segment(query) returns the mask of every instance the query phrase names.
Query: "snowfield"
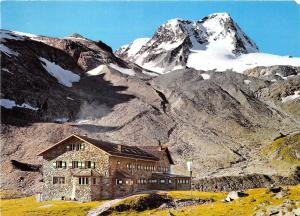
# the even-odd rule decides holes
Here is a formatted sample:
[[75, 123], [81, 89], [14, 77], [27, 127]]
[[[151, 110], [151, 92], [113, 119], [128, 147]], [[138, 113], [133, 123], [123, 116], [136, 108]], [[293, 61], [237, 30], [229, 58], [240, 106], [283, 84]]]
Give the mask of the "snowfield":
[[8, 109], [13, 109], [11, 108], [17, 107], [21, 108], [30, 109], [36, 111], [40, 108], [38, 108], [34, 107], [28, 104], [24, 103], [20, 105], [16, 104], [17, 103], [13, 100], [7, 99], [0, 99], [0, 106], [4, 107]]
[[72, 83], [74, 82], [78, 82], [80, 80], [80, 76], [68, 70], [63, 69], [63, 68], [56, 64], [47, 60], [47, 59], [41, 57], [39, 58], [42, 64], [42, 65], [48, 73], [57, 79], [59, 83], [67, 87], [72, 87]]
[[187, 66], [194, 68], [198, 70], [211, 70], [215, 69], [218, 71], [224, 71], [228, 69], [232, 69], [233, 71], [241, 73], [247, 69], [253, 68], [259, 66], [287, 65], [294, 66], [300, 66], [300, 58], [290, 58], [286, 56], [281, 56], [263, 53], [255, 53], [243, 54], [237, 57], [236, 57], [229, 53], [224, 52], [223, 53], [221, 49], [213, 52], [209, 50], [203, 51], [199, 51], [193, 50], [188, 59]]

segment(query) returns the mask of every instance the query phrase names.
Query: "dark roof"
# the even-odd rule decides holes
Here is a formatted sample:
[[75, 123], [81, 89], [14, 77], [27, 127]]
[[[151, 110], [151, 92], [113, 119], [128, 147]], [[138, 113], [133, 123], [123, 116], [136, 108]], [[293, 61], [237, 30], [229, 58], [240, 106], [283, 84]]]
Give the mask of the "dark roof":
[[190, 178], [190, 176], [179, 175], [167, 173], [152, 173], [152, 177], [155, 178], [162, 178], [166, 177], [171, 178]]
[[49, 150], [58, 145], [62, 143], [68, 139], [72, 137], [76, 137], [82, 140], [92, 144], [109, 154], [114, 156], [125, 157], [149, 160], [159, 161], [159, 158], [150, 153], [147, 152], [135, 146], [130, 146], [112, 143], [100, 140], [93, 139], [86, 136], [82, 136], [74, 134], [70, 136], [57, 143], [49, 148], [38, 154], [38, 155], [42, 155]]
[[154, 160], [158, 162], [159, 158], [135, 146], [130, 146], [118, 144], [115, 144], [103, 141], [90, 138], [89, 137], [76, 135], [77, 136], [86, 141], [92, 144], [93, 144], [104, 151], [110, 154], [110, 155], [135, 158], [150, 160]]
[[164, 155], [164, 153], [166, 153], [169, 160], [170, 164], [174, 164], [174, 162], [171, 156], [170, 152], [166, 146], [164, 145], [158, 146], [158, 145], [156, 146], [139, 146], [140, 149], [141, 147], [141, 149], [150, 153], [157, 157], [161, 160], [163, 159]]

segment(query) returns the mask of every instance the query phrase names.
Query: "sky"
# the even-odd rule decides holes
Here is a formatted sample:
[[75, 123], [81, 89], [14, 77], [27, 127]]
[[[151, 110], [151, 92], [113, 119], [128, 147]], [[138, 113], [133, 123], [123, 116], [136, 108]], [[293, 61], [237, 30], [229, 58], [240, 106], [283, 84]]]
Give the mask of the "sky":
[[300, 57], [300, 5], [292, 1], [125, 1], [16, 1], [1, 1], [1, 28], [11, 30], [26, 32], [36, 34], [59, 37], [64, 37], [76, 32], [88, 38], [105, 42], [115, 50], [119, 47], [141, 37], [151, 37], [160, 25], [173, 18], [179, 18], [193, 20], [199, 20], [209, 14], [219, 12], [228, 12], [243, 30], [258, 46], [261, 52], [283, 55], [290, 55]]

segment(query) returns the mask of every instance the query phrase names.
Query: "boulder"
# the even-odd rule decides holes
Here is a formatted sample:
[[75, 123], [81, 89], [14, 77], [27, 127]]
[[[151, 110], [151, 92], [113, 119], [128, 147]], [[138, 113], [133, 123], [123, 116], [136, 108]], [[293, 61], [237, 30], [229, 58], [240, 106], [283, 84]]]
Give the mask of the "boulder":
[[242, 197], [248, 196], [249, 195], [241, 191], [232, 191], [231, 193], [230, 191], [225, 199], [225, 202], [230, 202], [234, 200], [238, 199]]

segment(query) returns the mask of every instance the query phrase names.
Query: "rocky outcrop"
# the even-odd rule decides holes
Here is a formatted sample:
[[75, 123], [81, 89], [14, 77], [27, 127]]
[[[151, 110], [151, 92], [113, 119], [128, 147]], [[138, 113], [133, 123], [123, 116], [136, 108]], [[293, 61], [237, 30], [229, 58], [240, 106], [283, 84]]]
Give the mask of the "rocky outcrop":
[[237, 176], [227, 176], [215, 178], [209, 178], [197, 180], [194, 183], [193, 187], [195, 190], [206, 191], [233, 191], [244, 190], [254, 188], [261, 188], [265, 187], [269, 188], [275, 185], [296, 185], [300, 183], [300, 179], [296, 176], [287, 177], [279, 176], [272, 176], [256, 174], [251, 175]]
[[289, 78], [296, 76], [300, 73], [300, 67], [297, 67], [285, 65], [276, 65], [274, 66], [270, 66], [268, 67], [264, 66], [260, 66], [250, 69], [245, 70], [244, 73], [245, 74], [249, 76], [251, 76], [263, 79], [274, 82], [278, 80], [286, 80]]

